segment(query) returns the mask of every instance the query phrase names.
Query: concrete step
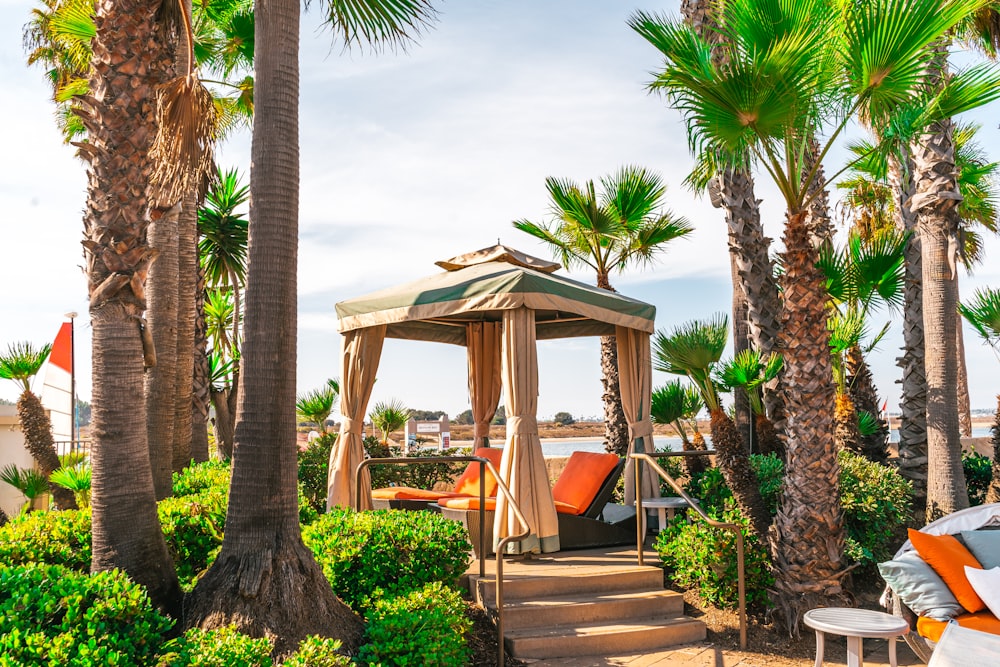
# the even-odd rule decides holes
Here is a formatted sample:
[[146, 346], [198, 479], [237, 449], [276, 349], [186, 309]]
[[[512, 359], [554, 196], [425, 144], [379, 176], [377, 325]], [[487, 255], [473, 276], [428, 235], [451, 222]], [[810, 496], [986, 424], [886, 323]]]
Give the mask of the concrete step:
[[505, 604], [504, 625], [505, 631], [546, 626], [573, 625], [612, 621], [622, 622], [683, 615], [683, 594], [660, 589], [656, 590], [579, 594], [549, 597], [533, 600], [517, 600]]
[[[602, 568], [598, 569], [584, 568], [579, 572], [568, 569], [547, 575], [504, 577], [503, 595], [506, 604], [519, 600], [534, 600], [553, 596], [658, 589], [663, 587], [663, 569], [651, 566], [632, 566], [623, 568]], [[491, 575], [481, 579], [476, 574], [469, 577], [470, 592], [476, 602], [483, 606], [495, 606], [495, 578]]]
[[547, 626], [504, 631], [510, 654], [521, 659], [567, 658], [592, 655], [624, 655], [704, 640], [706, 636], [706, 628], [703, 622], [681, 616], [676, 616], [629, 623], [613, 622], [594, 623], [571, 626]]

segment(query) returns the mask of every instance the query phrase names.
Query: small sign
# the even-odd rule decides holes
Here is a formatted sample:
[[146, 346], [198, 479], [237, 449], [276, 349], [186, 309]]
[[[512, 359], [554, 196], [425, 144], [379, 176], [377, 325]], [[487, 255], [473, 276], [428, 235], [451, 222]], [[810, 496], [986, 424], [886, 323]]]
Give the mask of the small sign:
[[434, 422], [417, 422], [416, 427], [417, 433], [440, 433], [440, 423]]

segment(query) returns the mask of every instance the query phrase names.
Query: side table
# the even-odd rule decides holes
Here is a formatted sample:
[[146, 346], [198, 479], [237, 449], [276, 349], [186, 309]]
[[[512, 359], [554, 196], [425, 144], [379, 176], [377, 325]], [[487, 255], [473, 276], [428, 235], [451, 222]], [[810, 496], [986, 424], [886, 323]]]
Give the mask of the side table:
[[907, 622], [901, 618], [885, 613], [877, 611], [852, 608], [818, 608], [806, 612], [803, 617], [804, 624], [816, 631], [816, 658], [815, 667], [823, 667], [825, 632], [847, 637], [847, 667], [861, 667], [863, 663], [862, 638], [886, 638], [888, 642], [890, 667], [897, 667], [895, 643], [897, 637], [905, 634], [909, 629]]
[[643, 516], [640, 518], [642, 522], [642, 532], [645, 536], [646, 530], [645, 522], [646, 520], [646, 511], [652, 509], [656, 509], [658, 513], [658, 528], [662, 530], [668, 519], [672, 519], [676, 509], [687, 509], [690, 507], [682, 497], [658, 497], [654, 498], [642, 498]]

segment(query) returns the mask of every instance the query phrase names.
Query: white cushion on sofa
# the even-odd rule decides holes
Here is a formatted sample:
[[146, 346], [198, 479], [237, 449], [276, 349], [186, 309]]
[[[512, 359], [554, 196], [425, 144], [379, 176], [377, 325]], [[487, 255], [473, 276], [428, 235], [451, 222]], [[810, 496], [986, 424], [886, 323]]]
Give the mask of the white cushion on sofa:
[[975, 568], [965, 565], [965, 572], [971, 586], [984, 602], [995, 617], [1000, 618], [1000, 567], [995, 567], [987, 570]]

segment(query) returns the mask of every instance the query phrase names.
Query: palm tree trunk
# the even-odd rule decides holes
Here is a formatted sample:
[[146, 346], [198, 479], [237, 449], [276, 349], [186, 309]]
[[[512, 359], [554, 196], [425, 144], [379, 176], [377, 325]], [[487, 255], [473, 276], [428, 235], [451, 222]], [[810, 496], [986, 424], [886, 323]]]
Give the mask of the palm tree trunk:
[[785, 367], [786, 449], [787, 462], [783, 489], [778, 512], [769, 535], [775, 571], [775, 582], [772, 597], [778, 612], [777, 616], [793, 633], [797, 633], [802, 613], [810, 608], [838, 603], [844, 596], [841, 586], [844, 531], [839, 496], [839, 468], [833, 436], [833, 410], [835, 395], [827, 316], [825, 280], [816, 267], [818, 253], [811, 241], [805, 212], [789, 213], [784, 235], [786, 271], [783, 280], [784, 307], [780, 345]]
[[[48, 480], [52, 472], [61, 466], [53, 440], [51, 422], [39, 398], [32, 392], [24, 391], [17, 401], [17, 411], [26, 447], [33, 457], [41, 475]], [[49, 488], [58, 509], [78, 509], [73, 492], [50, 481]]]
[[923, 288], [922, 253], [920, 237], [917, 233], [917, 217], [909, 204], [915, 192], [912, 156], [904, 163], [892, 157], [889, 162], [889, 177], [896, 200], [897, 229], [910, 233], [904, 252], [905, 260], [902, 355], [897, 359], [897, 365], [902, 368], [898, 458], [898, 467], [901, 475], [913, 484], [915, 516], [921, 514], [926, 504], [927, 480], [926, 378], [924, 365]]
[[147, 320], [156, 354], [156, 363], [145, 372], [145, 409], [147, 417], [147, 435], [155, 494], [158, 501], [172, 494], [172, 456], [175, 420], [174, 399], [177, 376], [176, 356], [177, 344], [178, 288], [178, 257], [177, 228], [180, 204], [165, 211], [155, 210], [149, 229], [149, 244], [159, 253], [149, 272]]
[[223, 460], [229, 460], [233, 457], [234, 437], [234, 421], [229, 399], [232, 389], [228, 388], [221, 391], [211, 391], [212, 404], [215, 410], [214, 435], [216, 446], [217, 456]]
[[[748, 316], [745, 292], [739, 279], [738, 266], [731, 248], [730, 257], [731, 278], [733, 286], [732, 305], [732, 327], [734, 356], [750, 348]], [[758, 447], [754, 431], [751, 408], [746, 390], [742, 387], [735, 387], [732, 393], [733, 398], [734, 422], [749, 453], [757, 453]]]
[[863, 454], [862, 440], [858, 426], [858, 414], [849, 394], [838, 394], [836, 398], [834, 417], [834, 439], [837, 450], [848, 450], [858, 454]]
[[[807, 224], [813, 245], [819, 247], [833, 243], [834, 228], [829, 213], [829, 194], [822, 164], [819, 164], [815, 177], [810, 181], [807, 193], [812, 199], [808, 209]], [[818, 162], [820, 146], [814, 134], [809, 139], [808, 151], [805, 156], [803, 171], [803, 179], [807, 176]]]
[[[621, 402], [616, 340], [616, 336], [602, 336], [600, 345], [601, 353], [602, 383], [602, 399], [604, 407], [605, 425], [605, 449], [622, 457], [627, 455], [629, 443], [628, 426]], [[597, 287], [614, 292], [607, 275], [599, 274], [597, 278]]]
[[207, 327], [204, 315], [204, 300], [205, 282], [203, 272], [198, 266], [195, 294], [195, 318], [192, 393], [192, 458], [196, 461], [209, 460], [208, 430], [209, 410], [211, 403], [209, 369], [207, 353]]
[[968, 376], [964, 343], [963, 324], [963, 317], [957, 311], [955, 315], [956, 323], [956, 345], [955, 349], [958, 381], [956, 387], [957, 392], [958, 414], [960, 437], [972, 437], [971, 401], [969, 391]]
[[771, 517], [761, 497], [757, 478], [749, 463], [749, 459], [741, 438], [733, 420], [720, 408], [711, 412], [711, 430], [713, 446], [716, 452], [716, 462], [725, 479], [742, 514], [750, 521], [750, 525], [762, 544], [767, 544], [766, 538]]
[[845, 362], [849, 395], [857, 411], [864, 410], [875, 416], [879, 424], [879, 429], [876, 433], [866, 436], [861, 436], [861, 444], [862, 454], [870, 460], [881, 463], [886, 463], [889, 454], [888, 447], [889, 432], [888, 425], [881, 417], [879, 399], [869, 367], [859, 347], [853, 345], [847, 352]]
[[997, 397], [997, 409], [995, 415], [994, 423], [991, 428], [993, 450], [992, 469], [992, 475], [991, 482], [986, 496], [985, 503], [990, 504], [1000, 502], [1000, 394]]
[[297, 254], [299, 171], [298, 99], [299, 95], [298, 47], [300, 6], [295, 0], [257, 0], [255, 7], [255, 107], [252, 149], [249, 273], [245, 299], [246, 317], [241, 365], [241, 397], [237, 425], [229, 508], [221, 553], [193, 591], [187, 617], [192, 625], [219, 627], [234, 624], [245, 633], [275, 637], [275, 653], [288, 655], [307, 634], [339, 637], [350, 652], [358, 647], [362, 632], [362, 621], [334, 595], [330, 584], [301, 538], [297, 501], [296, 392]]
[[198, 288], [197, 233], [197, 200], [193, 192], [184, 197], [183, 207], [178, 220], [177, 234], [178, 242], [178, 292], [175, 387], [173, 393], [174, 403], [173, 408], [174, 420], [172, 451], [172, 467], [174, 471], [180, 471], [189, 465], [192, 459], [199, 461], [207, 460], [207, 441], [205, 448], [197, 454], [193, 451], [192, 408], [193, 395], [196, 293]]
[[148, 153], [154, 133], [154, 90], [173, 72], [167, 33], [157, 25], [158, 3], [139, 0], [100, 0], [96, 6], [90, 88], [93, 94], [82, 98], [79, 114], [89, 133], [89, 143], [81, 152], [90, 163], [84, 242], [86, 257], [92, 329], [92, 365], [93, 407], [91, 459], [92, 463], [92, 571], [120, 568], [146, 589], [154, 603], [178, 618], [180, 614], [180, 588], [158, 519], [148, 445], [143, 388], [144, 345], [141, 316], [146, 307], [144, 290], [149, 265], [156, 253], [147, 244], [146, 189], [152, 171]]
[[[960, 222], [957, 205], [961, 199], [955, 175], [953, 132], [953, 123], [949, 120], [932, 125], [913, 147], [916, 191], [911, 206], [917, 214], [922, 248], [923, 276], [923, 308], [927, 394], [928, 475], [926, 517], [928, 522], [970, 505], [961, 462], [961, 445], [958, 427], [956, 341], [955, 315], [958, 303], [957, 272], [958, 233]], [[934, 76], [942, 77], [946, 54], [941, 54], [942, 63]]]

